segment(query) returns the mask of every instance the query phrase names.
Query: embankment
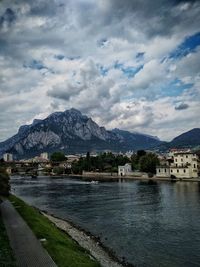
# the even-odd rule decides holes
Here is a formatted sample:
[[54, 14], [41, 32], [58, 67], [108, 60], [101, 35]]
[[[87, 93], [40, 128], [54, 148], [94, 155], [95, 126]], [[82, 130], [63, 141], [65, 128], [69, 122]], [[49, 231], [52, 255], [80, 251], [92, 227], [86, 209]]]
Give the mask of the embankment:
[[50, 221], [54, 223], [57, 227], [65, 232], [75, 240], [79, 245], [85, 249], [99, 262], [102, 267], [132, 267], [134, 266], [122, 260], [119, 260], [117, 257], [112, 251], [105, 247], [103, 245], [100, 241], [99, 238], [93, 236], [91, 233], [87, 232], [80, 228], [76, 226], [71, 222], [58, 218], [45, 212], [42, 212], [43, 215], [47, 217]]

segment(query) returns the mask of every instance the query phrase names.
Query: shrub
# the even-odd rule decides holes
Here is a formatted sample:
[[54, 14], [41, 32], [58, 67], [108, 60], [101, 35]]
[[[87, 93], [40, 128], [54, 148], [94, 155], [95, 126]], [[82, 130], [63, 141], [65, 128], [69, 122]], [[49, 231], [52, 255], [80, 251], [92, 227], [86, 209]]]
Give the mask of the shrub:
[[54, 167], [53, 169], [53, 173], [57, 174], [58, 175], [64, 174], [65, 170], [63, 167]]
[[149, 178], [151, 178], [155, 175], [153, 173], [149, 172], [148, 175]]
[[66, 158], [64, 153], [62, 152], [55, 152], [51, 155], [50, 159], [51, 157], [51, 161], [57, 162], [61, 162], [67, 160], [67, 158]]

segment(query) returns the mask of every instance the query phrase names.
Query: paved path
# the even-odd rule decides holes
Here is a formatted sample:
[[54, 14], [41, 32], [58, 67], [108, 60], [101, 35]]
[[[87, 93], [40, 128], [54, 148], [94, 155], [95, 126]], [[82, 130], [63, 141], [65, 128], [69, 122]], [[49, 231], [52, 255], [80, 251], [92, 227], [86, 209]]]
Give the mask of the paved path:
[[32, 231], [13, 206], [7, 199], [0, 206], [3, 219], [8, 235], [12, 249], [13, 249], [17, 263], [19, 267], [56, 267], [56, 265], [51, 258], [47, 252], [42, 246], [39, 240], [35, 236]]

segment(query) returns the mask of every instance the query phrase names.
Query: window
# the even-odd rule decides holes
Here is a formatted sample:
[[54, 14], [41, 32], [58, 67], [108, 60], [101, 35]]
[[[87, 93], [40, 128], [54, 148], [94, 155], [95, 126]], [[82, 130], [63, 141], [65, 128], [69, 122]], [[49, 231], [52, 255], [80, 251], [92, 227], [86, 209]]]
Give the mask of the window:
[[166, 173], [166, 168], [165, 171]]
[[194, 164], [194, 168], [196, 168], [196, 164]]
[[158, 172], [160, 172], [160, 169], [158, 169]]
[[179, 173], [179, 170], [177, 168], [177, 173]]
[[183, 162], [183, 158], [181, 158], [181, 162]]
[[188, 158], [188, 155], [186, 155], [186, 158]]
[[173, 170], [171, 170], [171, 173], [173, 173]]
[[183, 172], [185, 173], [186, 171], [184, 168]]

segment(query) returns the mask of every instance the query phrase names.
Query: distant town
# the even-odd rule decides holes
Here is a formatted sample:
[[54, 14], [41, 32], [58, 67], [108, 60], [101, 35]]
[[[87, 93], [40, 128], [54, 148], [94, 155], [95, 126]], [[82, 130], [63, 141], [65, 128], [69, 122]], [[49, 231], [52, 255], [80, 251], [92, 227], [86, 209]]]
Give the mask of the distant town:
[[82, 176], [91, 180], [124, 178], [135, 179], [148, 179], [171, 180], [200, 180], [200, 150], [195, 151], [188, 149], [170, 149], [167, 153], [163, 154], [150, 151], [140, 150], [136, 152], [128, 151], [125, 153], [115, 153], [108, 151], [100, 153], [93, 153], [66, 155], [62, 152], [55, 152], [51, 154], [44, 152], [37, 156], [29, 159], [14, 160], [12, 153], [5, 153], [1, 161], [1, 165], [4, 165], [8, 174], [12, 175], [29, 176], [33, 178], [44, 176], [63, 176], [67, 175]]

